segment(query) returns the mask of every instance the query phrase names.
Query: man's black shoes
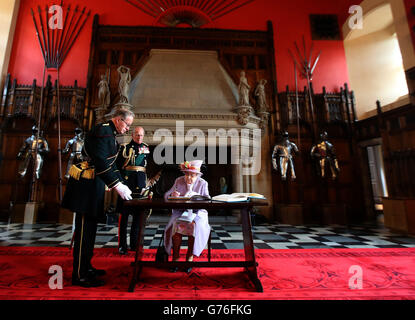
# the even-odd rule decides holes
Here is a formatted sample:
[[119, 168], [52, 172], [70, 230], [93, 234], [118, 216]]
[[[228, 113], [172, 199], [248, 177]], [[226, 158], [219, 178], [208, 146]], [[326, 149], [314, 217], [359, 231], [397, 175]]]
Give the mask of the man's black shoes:
[[72, 280], [72, 285], [77, 286], [86, 287], [84, 288], [99, 287], [105, 285], [105, 282], [102, 280], [95, 278], [86, 277], [84, 278], [73, 277]]
[[101, 269], [97, 269], [92, 266], [90, 266], [87, 271], [85, 276], [83, 277], [79, 277], [73, 273], [72, 278], [72, 285], [76, 286], [87, 287], [85, 288], [105, 286], [105, 282], [103, 280], [96, 278], [98, 277], [106, 275], [106, 271]]
[[93, 278], [101, 276], [105, 276], [106, 275], [106, 271], [101, 269], [97, 269], [93, 267], [90, 267], [88, 270], [88, 277]]
[[118, 252], [119, 250], [119, 254], [123, 255], [127, 255], [128, 253], [128, 252], [127, 248], [123, 247], [119, 247]]

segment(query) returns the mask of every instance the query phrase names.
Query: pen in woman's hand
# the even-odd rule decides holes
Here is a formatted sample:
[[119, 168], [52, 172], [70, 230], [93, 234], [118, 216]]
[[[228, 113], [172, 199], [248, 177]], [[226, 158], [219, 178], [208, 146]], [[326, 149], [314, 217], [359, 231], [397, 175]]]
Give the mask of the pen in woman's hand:
[[180, 194], [177, 190], [177, 189], [176, 185], [175, 188], [171, 195], [171, 196], [175, 197], [180, 196]]

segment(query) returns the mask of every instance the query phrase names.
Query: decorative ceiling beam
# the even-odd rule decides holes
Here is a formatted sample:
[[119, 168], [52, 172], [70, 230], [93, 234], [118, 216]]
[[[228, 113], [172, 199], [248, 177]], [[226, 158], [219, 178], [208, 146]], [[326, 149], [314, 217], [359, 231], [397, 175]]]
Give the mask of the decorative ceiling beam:
[[219, 8], [222, 4], [226, 2], [228, 0], [221, 0], [223, 1], [218, 1], [218, 3], [210, 10], [208, 10], [208, 14], [210, 14]]
[[194, 27], [199, 27], [210, 22], [226, 15], [256, 0], [124, 0], [128, 3], [132, 5], [141, 11], [155, 18], [159, 22], [169, 26], [176, 26], [177, 24], [184, 23], [189, 24]]
[[225, 15], [230, 13], [231, 12], [236, 10], [256, 0], [247, 0], [246, 2], [239, 5], [225, 12], [221, 13], [221, 14], [211, 18], [213, 19], [211, 20], [215, 20]]
[[135, 3], [133, 1], [135, 0], [129, 1], [131, 0], [125, 0], [126, 2], [130, 4], [147, 14], [155, 18], [157, 18], [157, 15], [154, 14], [144, 9]]
[[202, 1], [197, 0], [197, 7], [202, 10], [203, 10], [204, 3], [208, 0], [200, 0]]

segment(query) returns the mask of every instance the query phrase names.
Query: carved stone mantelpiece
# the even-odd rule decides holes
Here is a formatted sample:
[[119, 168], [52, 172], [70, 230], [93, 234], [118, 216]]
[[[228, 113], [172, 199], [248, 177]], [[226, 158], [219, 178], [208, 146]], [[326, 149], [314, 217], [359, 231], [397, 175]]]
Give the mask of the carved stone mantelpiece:
[[[260, 152], [259, 148], [267, 146], [262, 134], [268, 120], [268, 113], [264, 113], [262, 118], [256, 115], [252, 106], [237, 106], [240, 99], [237, 86], [234, 80], [224, 68], [219, 60], [217, 52], [213, 51], [158, 49], [152, 49], [145, 63], [132, 79], [128, 95], [135, 117], [132, 127], [142, 126], [145, 130], [144, 142], [151, 146], [162, 147], [166, 145], [176, 147], [186, 146], [214, 148], [219, 146], [220, 142], [226, 141], [226, 146], [231, 149], [232, 159], [238, 159], [238, 163], [228, 163], [232, 171], [233, 187], [234, 192], [246, 192], [254, 190], [265, 193], [261, 188], [254, 187], [260, 171], [256, 172], [256, 168], [265, 167], [268, 160], [260, 157], [266, 151]], [[130, 141], [131, 135], [127, 134], [119, 137], [119, 141], [126, 143]], [[255, 173], [247, 174], [251, 167]], [[205, 162], [209, 159], [209, 155], [205, 154]], [[248, 158], [253, 161], [244, 161]]]
[[248, 124], [250, 115], [253, 114], [253, 108], [250, 106], [239, 106], [234, 109], [234, 110], [237, 114], [237, 120], [240, 125], [244, 126]]
[[[150, 119], [154, 120], [158, 119], [159, 120], [180, 120], [187, 121], [185, 120], [194, 121], [200, 120], [219, 121], [224, 121], [228, 122], [231, 121], [237, 123], [238, 121], [238, 114], [234, 113], [230, 114], [231, 113], [217, 114], [185, 114], [181, 113], [173, 114], [148, 113], [147, 113], [135, 113], [136, 117], [139, 121], [144, 120], [150, 120]], [[248, 123], [254, 127], [260, 127], [262, 122], [261, 118], [259, 118], [251, 113], [248, 116]]]

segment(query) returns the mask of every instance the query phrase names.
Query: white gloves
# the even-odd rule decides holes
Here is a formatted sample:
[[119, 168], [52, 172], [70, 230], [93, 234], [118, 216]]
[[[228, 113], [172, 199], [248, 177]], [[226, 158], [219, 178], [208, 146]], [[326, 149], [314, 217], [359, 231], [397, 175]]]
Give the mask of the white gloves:
[[132, 195], [132, 192], [127, 186], [120, 182], [114, 187], [117, 192], [123, 200], [132, 200], [131, 193]]

